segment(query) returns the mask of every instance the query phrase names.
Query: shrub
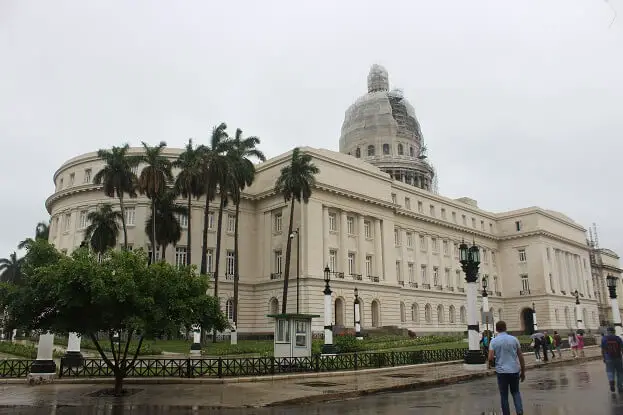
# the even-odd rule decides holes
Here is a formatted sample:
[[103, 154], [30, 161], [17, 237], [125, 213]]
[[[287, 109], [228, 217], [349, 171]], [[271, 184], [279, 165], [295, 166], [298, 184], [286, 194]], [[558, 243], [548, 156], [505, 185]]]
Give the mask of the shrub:
[[349, 335], [345, 335], [343, 336], [337, 336], [335, 339], [335, 345], [337, 349], [338, 353], [350, 353], [363, 351], [365, 348], [363, 340], [357, 340], [356, 337]]
[[[33, 345], [10, 342], [0, 342], [0, 352], [12, 355], [30, 359], [36, 359], [37, 353], [37, 348]], [[64, 353], [55, 349], [53, 352], [53, 357], [58, 358], [63, 357]]]

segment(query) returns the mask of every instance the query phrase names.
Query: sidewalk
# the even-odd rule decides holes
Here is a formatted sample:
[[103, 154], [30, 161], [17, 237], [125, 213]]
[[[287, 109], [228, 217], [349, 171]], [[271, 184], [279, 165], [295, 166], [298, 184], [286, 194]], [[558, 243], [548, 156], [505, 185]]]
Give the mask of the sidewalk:
[[[124, 404], [167, 406], [190, 405], [210, 407], [256, 407], [307, 403], [351, 398], [380, 392], [418, 389], [461, 382], [493, 375], [494, 371], [466, 371], [462, 363], [429, 364], [351, 372], [322, 373], [286, 375], [253, 379], [246, 378], [230, 379], [192, 379], [164, 378], [126, 379], [125, 388], [139, 390], [136, 394], [124, 398]], [[35, 405], [44, 402], [55, 402], [59, 405], [93, 405], [105, 398], [92, 397], [87, 395], [104, 388], [103, 383], [111, 383], [111, 379], [59, 379], [53, 383], [33, 387], [25, 385], [25, 381], [0, 381], [0, 405]], [[586, 358], [573, 360], [569, 351], [563, 352], [563, 358], [551, 360], [548, 364], [536, 363], [532, 353], [525, 355], [527, 368], [533, 369], [550, 365], [573, 364], [601, 358], [599, 347], [593, 346], [585, 349]]]

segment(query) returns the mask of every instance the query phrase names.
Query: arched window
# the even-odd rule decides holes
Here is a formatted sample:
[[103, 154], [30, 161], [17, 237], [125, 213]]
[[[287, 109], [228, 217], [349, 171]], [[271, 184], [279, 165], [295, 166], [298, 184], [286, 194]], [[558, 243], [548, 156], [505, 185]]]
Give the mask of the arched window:
[[569, 307], [565, 307], [564, 312], [565, 323], [568, 329], [573, 327], [571, 323], [569, 311]]
[[449, 308], [449, 321], [452, 325], [453, 324], [456, 322], [455, 315], [455, 307], [452, 305], [450, 305]]
[[269, 306], [270, 314], [279, 314], [279, 301], [277, 300], [278, 299], [274, 297], [270, 299]]
[[370, 156], [374, 156], [375, 154], [375, 149], [374, 145], [369, 145], [367, 148], [367, 155]]
[[401, 322], [406, 322], [406, 310], [404, 302], [400, 302], [400, 308]]
[[425, 307], [425, 319], [426, 323], [431, 323], [432, 319], [432, 313], [431, 306], [430, 304], [426, 304]]
[[404, 149], [403, 144], [399, 143], [397, 147], [398, 153], [398, 155], [404, 155]]
[[460, 309], [460, 321], [462, 324], [466, 324], [466, 310], [464, 306], [461, 306]]
[[383, 144], [383, 154], [386, 155], [390, 154], [390, 148], [389, 144]]
[[414, 157], [414, 150], [413, 146], [410, 146], [409, 150], [410, 152], [410, 156], [413, 157]]
[[442, 305], [438, 305], [437, 310], [437, 314], [438, 324], [440, 324], [444, 323], [444, 309]]
[[498, 311], [498, 320], [503, 320], [503, 311], [501, 307]]
[[373, 300], [371, 304], [372, 322], [372, 326], [375, 327], [380, 327], [380, 308], [378, 300]]
[[358, 147], [357, 147], [355, 152], [355, 156], [358, 158], [362, 157], [361, 156], [361, 149]]
[[412, 320], [415, 324], [419, 324], [419, 309], [417, 303], [413, 303], [411, 307], [411, 316]]
[[595, 326], [596, 326], [598, 322], [597, 321], [597, 316], [595, 312], [594, 311], [590, 314], [592, 314], [592, 321]]
[[336, 326], [344, 326], [344, 300], [341, 298], [336, 298], [335, 302], [334, 319]]
[[555, 319], [558, 324], [560, 321], [559, 310], [557, 309], [555, 309]]
[[233, 301], [232, 299], [228, 299], [225, 304], [225, 316], [226, 314], [228, 320], [233, 321], [234, 307]]

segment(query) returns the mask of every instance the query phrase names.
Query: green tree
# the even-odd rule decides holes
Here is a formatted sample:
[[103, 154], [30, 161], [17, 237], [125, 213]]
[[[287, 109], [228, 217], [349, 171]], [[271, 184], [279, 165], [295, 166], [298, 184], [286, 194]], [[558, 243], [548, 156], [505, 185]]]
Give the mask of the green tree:
[[125, 216], [119, 211], [114, 211], [111, 204], [107, 203], [99, 207], [98, 210], [88, 213], [87, 218], [89, 224], [85, 231], [84, 239], [96, 253], [103, 254], [109, 249], [115, 247], [117, 243], [117, 239], [119, 232], [119, 221]]
[[[19, 326], [30, 330], [49, 331], [58, 334], [66, 334], [71, 331], [88, 338], [93, 342], [102, 359], [115, 376], [115, 395], [122, 395], [124, 378], [136, 367], [138, 352], [146, 335], [159, 335], [174, 323], [178, 327], [190, 327], [195, 324], [222, 330], [226, 327], [226, 320], [219, 309], [218, 300], [205, 294], [208, 287], [207, 277], [196, 275], [192, 267], [175, 267], [163, 262], [148, 265], [144, 252], [108, 251], [106, 261], [100, 262], [84, 248], [76, 250], [71, 256], [59, 256], [56, 260], [34, 268], [23, 285], [5, 297], [8, 310], [18, 318]], [[106, 333], [113, 355], [106, 356], [98, 333]], [[39, 252], [50, 250], [41, 242], [36, 242], [27, 255], [39, 256]], [[118, 332], [122, 334], [119, 342], [113, 340], [113, 335]], [[138, 343], [132, 352], [129, 343], [135, 339]]]
[[161, 257], [164, 261], [167, 246], [171, 244], [175, 246], [180, 239], [182, 230], [178, 219], [179, 215], [186, 215], [188, 211], [186, 207], [182, 206], [176, 204], [176, 193], [172, 190], [166, 190], [163, 194], [156, 198], [154, 206], [156, 210], [155, 215], [151, 215], [146, 222], [145, 231], [152, 242], [154, 238], [152, 233], [154, 228], [153, 218], [155, 217], [155, 239], [157, 244], [161, 246]]
[[315, 175], [321, 171], [312, 162], [312, 157], [308, 154], [302, 154], [298, 147], [293, 150], [290, 164], [283, 167], [278, 178], [275, 183], [274, 189], [277, 194], [282, 194], [286, 203], [291, 202], [290, 210], [289, 223], [286, 251], [286, 258], [284, 274], [283, 292], [282, 313], [286, 313], [291, 256], [292, 239], [288, 236], [292, 234], [293, 228], [294, 210], [295, 202], [301, 203], [301, 201], [307, 204], [312, 193], [312, 189], [315, 183]]
[[152, 147], [143, 142], [142, 143], [145, 151], [144, 155], [140, 156], [140, 161], [145, 163], [146, 165], [142, 170], [138, 179], [138, 188], [140, 193], [146, 195], [151, 201], [152, 223], [151, 243], [152, 245], [152, 262], [156, 263], [156, 252], [157, 246], [154, 239], [156, 232], [156, 210], [155, 205], [157, 198], [161, 196], [167, 188], [167, 184], [173, 181], [172, 168], [172, 164], [169, 158], [162, 153], [167, 144], [163, 141], [156, 146]]
[[187, 258], [186, 256], [187, 265], [191, 265], [192, 243], [192, 197], [198, 199], [202, 194], [204, 190], [202, 156], [203, 158], [203, 147], [193, 147], [192, 139], [190, 138], [185, 150], [173, 164], [173, 167], [178, 167], [180, 171], [175, 180], [174, 188], [176, 193], [187, 199], [187, 216], [188, 220], [187, 231]]
[[266, 159], [265, 155], [255, 147], [260, 144], [260, 139], [254, 136], [243, 138], [241, 129], [237, 129], [232, 143], [232, 147], [229, 152], [231, 169], [229, 192], [235, 207], [234, 253], [234, 305], [233, 320], [237, 325], [238, 311], [239, 285], [239, 220], [241, 197], [242, 191], [253, 183], [255, 176], [255, 167], [253, 163], [250, 159], [254, 158], [264, 162]]
[[[35, 228], [35, 239], [40, 239], [49, 240], [49, 224], [42, 221], [37, 224]], [[27, 238], [21, 241], [18, 245], [18, 249], [24, 249], [33, 242], [33, 238]]]
[[126, 193], [132, 198], [138, 196], [135, 191], [137, 179], [132, 169], [138, 166], [140, 160], [139, 157], [128, 155], [129, 147], [129, 143], [119, 147], [113, 146], [111, 150], [100, 149], [97, 154], [99, 158], [105, 162], [105, 166], [94, 175], [93, 182], [97, 185], [103, 185], [103, 190], [107, 197], [117, 197], [119, 201], [124, 239], [124, 247], [127, 251], [128, 245], [127, 228], [125, 218], [124, 196]]
[[14, 284], [18, 284], [21, 282], [23, 273], [22, 272], [23, 262], [23, 258], [19, 258], [16, 252], [13, 252], [8, 258], [4, 258], [0, 259], [0, 281], [4, 282], [8, 282]]

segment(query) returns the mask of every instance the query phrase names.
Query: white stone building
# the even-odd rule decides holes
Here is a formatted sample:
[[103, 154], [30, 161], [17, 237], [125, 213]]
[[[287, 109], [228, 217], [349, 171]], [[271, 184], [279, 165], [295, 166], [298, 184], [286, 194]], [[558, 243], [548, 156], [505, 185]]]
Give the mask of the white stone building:
[[[435, 172], [422, 155], [421, 132], [411, 105], [395, 92], [387, 91], [386, 72], [375, 65], [369, 78], [372, 97], [362, 97], [348, 110], [340, 141], [340, 152], [305, 147], [300, 150], [311, 155], [320, 171], [311, 201], [295, 208], [294, 228], [300, 228], [300, 312], [323, 315], [323, 269], [326, 263], [331, 269], [336, 325], [354, 327], [353, 290], [357, 286], [362, 302], [362, 328], [396, 326], [410, 329], [418, 333], [459, 332], [466, 331], [464, 279], [458, 260], [458, 243], [474, 241], [481, 249], [480, 275], [489, 277], [489, 303], [496, 320], [504, 319], [512, 331], [530, 330], [534, 302], [540, 328], [566, 330], [575, 327], [573, 291], [579, 290], [586, 329], [595, 330], [599, 325], [597, 301], [584, 228], [559, 212], [533, 207], [498, 213], [481, 210], [471, 198], [452, 199], [433, 193]], [[289, 210], [282, 197], [273, 192], [274, 181], [290, 158], [290, 151], [258, 165], [255, 183], [244, 193], [241, 207], [239, 333], [271, 333], [273, 322], [265, 315], [280, 310]], [[119, 206], [116, 199], [107, 198], [91, 179], [103, 164], [93, 152], [66, 161], [54, 174], [56, 190], [45, 202], [51, 217], [50, 241], [68, 253], [82, 243], [87, 213], [104, 202]], [[231, 315], [233, 288], [233, 242], [234, 214], [232, 205], [224, 216], [219, 296], [226, 312]], [[129, 244], [135, 249], [141, 247], [149, 250], [149, 242], [143, 228], [149, 212], [149, 201], [141, 196], [126, 201]], [[200, 265], [204, 199], [193, 201], [192, 219], [192, 263]], [[297, 245], [294, 238], [287, 311], [296, 310]], [[217, 200], [212, 203], [207, 251], [210, 267], [214, 269]], [[169, 247], [165, 260], [183, 264], [187, 250], [185, 233], [176, 247]], [[322, 332], [323, 318], [314, 321], [313, 331]], [[364, 119], [357, 115], [361, 101], [367, 105]], [[174, 159], [182, 149], [167, 149], [165, 153]], [[182, 218], [184, 229], [188, 218]]]

